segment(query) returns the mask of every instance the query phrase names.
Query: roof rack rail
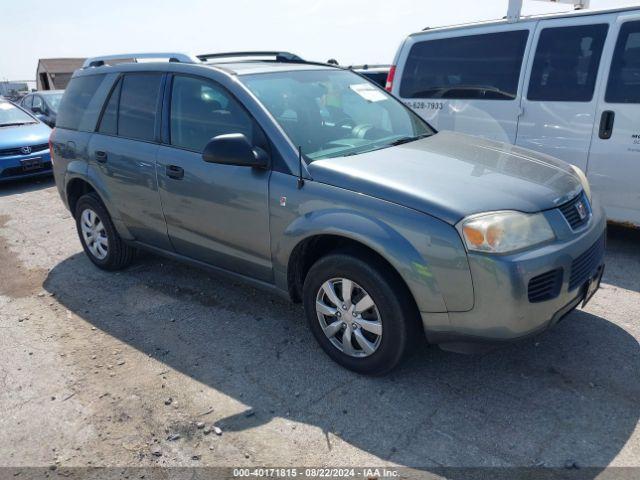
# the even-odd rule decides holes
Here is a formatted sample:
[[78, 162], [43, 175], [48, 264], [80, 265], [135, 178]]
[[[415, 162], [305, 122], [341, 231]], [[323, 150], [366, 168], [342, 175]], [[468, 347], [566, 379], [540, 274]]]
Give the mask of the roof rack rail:
[[284, 51], [240, 51], [236, 52], [225, 52], [196, 55], [199, 60], [204, 61], [211, 59], [226, 58], [259, 57], [275, 57], [270, 61], [281, 62], [306, 62], [300, 57], [292, 53]]
[[198, 59], [184, 53], [168, 52], [160, 52], [156, 53], [128, 53], [112, 55], [108, 55], [89, 58], [83, 64], [82, 68], [99, 67], [107, 64], [108, 61], [116, 60], [120, 60], [125, 62], [129, 61], [135, 63], [139, 59], [157, 59], [168, 58], [169, 62], [188, 63], [197, 63]]
[[388, 68], [392, 66], [389, 64], [364, 64], [362, 65], [350, 65], [346, 68], [351, 69], [360, 69], [365, 70], [377, 68]]

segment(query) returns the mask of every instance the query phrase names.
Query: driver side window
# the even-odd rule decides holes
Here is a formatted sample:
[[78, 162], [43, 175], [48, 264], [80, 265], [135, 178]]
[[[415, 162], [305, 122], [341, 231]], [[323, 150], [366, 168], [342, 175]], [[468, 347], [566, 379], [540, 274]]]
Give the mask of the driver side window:
[[170, 143], [174, 146], [198, 152], [202, 152], [207, 143], [215, 136], [234, 133], [244, 133], [250, 142], [254, 143], [254, 121], [241, 105], [222, 87], [208, 80], [178, 75], [173, 78], [170, 113]]
[[44, 105], [41, 97], [40, 97], [36, 95], [36, 96], [33, 97], [33, 102], [32, 109], [34, 109], [38, 108], [42, 111], [44, 112]]

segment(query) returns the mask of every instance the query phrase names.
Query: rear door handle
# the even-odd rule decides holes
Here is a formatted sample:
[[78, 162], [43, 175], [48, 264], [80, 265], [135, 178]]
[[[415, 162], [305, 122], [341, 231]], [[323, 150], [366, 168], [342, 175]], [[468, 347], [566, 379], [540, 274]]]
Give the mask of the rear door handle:
[[166, 168], [166, 175], [171, 178], [176, 179], [182, 179], [184, 176], [184, 169], [181, 167], [174, 165], [167, 165]]
[[107, 161], [107, 153], [104, 151], [96, 151], [95, 154], [96, 161], [100, 163], [106, 163]]
[[612, 132], [614, 124], [615, 116], [615, 112], [608, 110], [610, 111], [603, 111], [600, 124], [599, 131], [599, 138], [604, 139], [608, 139], [612, 136]]

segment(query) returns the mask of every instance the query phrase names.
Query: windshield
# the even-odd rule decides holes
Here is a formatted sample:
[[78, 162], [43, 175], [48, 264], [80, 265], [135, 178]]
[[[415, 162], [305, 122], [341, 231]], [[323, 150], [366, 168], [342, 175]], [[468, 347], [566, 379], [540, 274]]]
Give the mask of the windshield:
[[415, 114], [385, 91], [352, 72], [339, 70], [313, 70], [249, 75], [241, 79], [270, 112], [296, 146], [300, 146], [307, 159], [314, 160], [357, 154], [407, 142], [433, 134], [433, 130]]
[[53, 110], [57, 112], [60, 101], [63, 95], [62, 93], [57, 93], [53, 94], [48, 94], [44, 96], [45, 99], [48, 104]]
[[5, 126], [20, 125], [30, 123], [37, 123], [34, 119], [23, 111], [14, 105], [8, 102], [4, 102], [0, 101], [0, 127]]

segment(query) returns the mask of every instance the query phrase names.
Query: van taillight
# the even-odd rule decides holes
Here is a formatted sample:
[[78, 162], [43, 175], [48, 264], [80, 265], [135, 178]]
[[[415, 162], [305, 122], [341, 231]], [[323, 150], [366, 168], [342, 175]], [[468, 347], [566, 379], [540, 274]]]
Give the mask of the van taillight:
[[396, 66], [394, 65], [395, 66], [391, 66], [388, 74], [385, 86], [385, 90], [391, 92], [393, 87], [393, 83], [396, 70]]
[[55, 130], [55, 128], [54, 128], [51, 133], [49, 139], [49, 148], [50, 158], [53, 165], [54, 157], [53, 147], [52, 138], [53, 137]]

